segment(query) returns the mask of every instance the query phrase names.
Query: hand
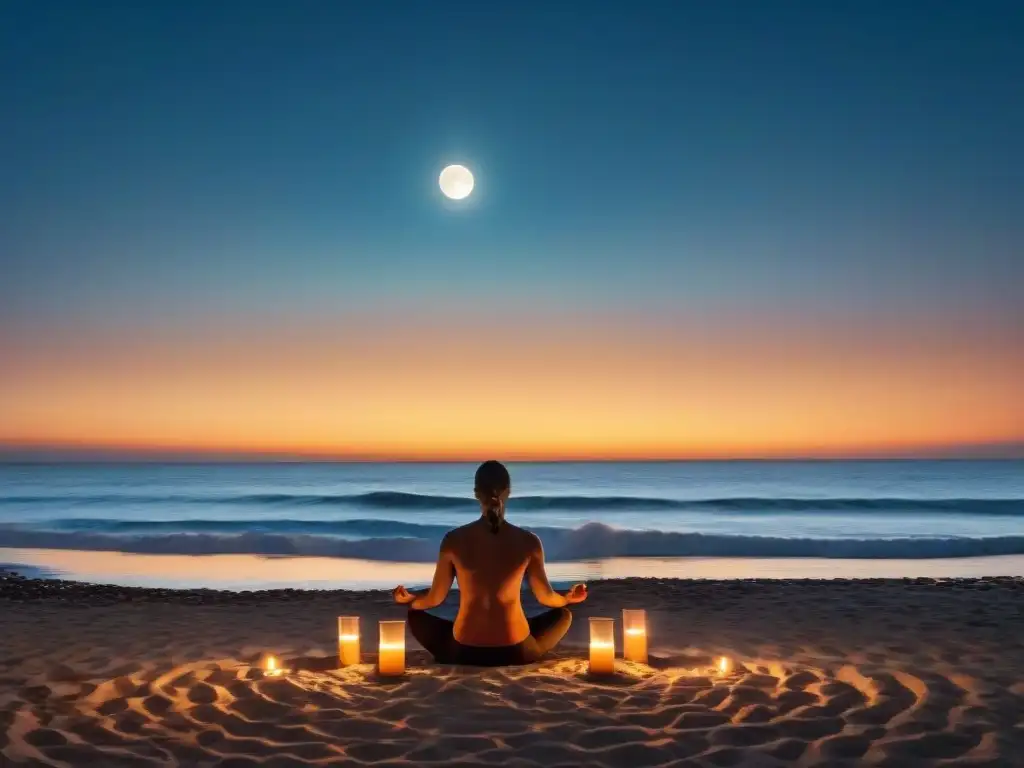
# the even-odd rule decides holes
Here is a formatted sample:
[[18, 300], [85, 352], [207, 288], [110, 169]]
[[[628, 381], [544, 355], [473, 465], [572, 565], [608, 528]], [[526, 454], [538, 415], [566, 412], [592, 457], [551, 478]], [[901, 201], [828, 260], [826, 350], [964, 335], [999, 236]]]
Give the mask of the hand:
[[394, 601], [401, 605], [407, 605], [411, 603], [415, 600], [416, 596], [413, 594], [403, 586], [399, 585], [392, 592]]
[[584, 584], [577, 584], [572, 586], [570, 590], [566, 593], [565, 597], [567, 604], [576, 604], [584, 602], [588, 596], [587, 586]]

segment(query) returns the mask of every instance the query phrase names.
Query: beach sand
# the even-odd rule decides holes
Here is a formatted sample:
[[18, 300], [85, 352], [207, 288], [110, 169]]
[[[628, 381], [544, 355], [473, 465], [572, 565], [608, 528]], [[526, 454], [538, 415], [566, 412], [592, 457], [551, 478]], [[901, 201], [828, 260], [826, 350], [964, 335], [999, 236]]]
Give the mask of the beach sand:
[[[102, 587], [0, 576], [0, 765], [227, 765], [777, 766], [1024, 766], [1024, 583], [1021, 579], [816, 581], [698, 581], [638, 579], [594, 582], [562, 648], [548, 661], [522, 668], [484, 670], [433, 666], [409, 637], [409, 672], [398, 680], [379, 679], [372, 665], [377, 619], [403, 617], [384, 592], [195, 592]], [[652, 658], [650, 667], [620, 661], [614, 678], [590, 678], [586, 663], [587, 616], [621, 617], [622, 607], [647, 608]], [[338, 670], [336, 666], [336, 615], [361, 615], [365, 665]], [[279, 656], [291, 673], [268, 678], [259, 665], [268, 651]], [[728, 675], [714, 675], [706, 669], [724, 654], [734, 663]]]

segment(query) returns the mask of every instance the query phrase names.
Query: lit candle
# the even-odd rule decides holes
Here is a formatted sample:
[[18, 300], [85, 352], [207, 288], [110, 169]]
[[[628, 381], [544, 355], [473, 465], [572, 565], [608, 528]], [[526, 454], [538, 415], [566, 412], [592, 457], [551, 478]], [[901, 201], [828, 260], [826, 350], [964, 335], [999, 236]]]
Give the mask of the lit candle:
[[405, 620], [396, 621], [379, 621], [379, 628], [380, 641], [379, 646], [378, 671], [381, 676], [401, 676], [405, 670]]
[[276, 676], [281, 674], [283, 670], [281, 669], [275, 656], [269, 655], [265, 658], [264, 667], [266, 675], [271, 676]]
[[728, 657], [719, 657], [718, 664], [718, 669], [719, 673], [723, 675], [728, 674], [731, 668], [731, 663]]
[[641, 609], [623, 609], [623, 631], [624, 635], [623, 656], [626, 660], [647, 664], [648, 659], [645, 611]]
[[341, 666], [348, 666], [358, 664], [360, 659], [359, 617], [338, 617], [338, 629], [339, 661]]
[[590, 618], [590, 654], [589, 667], [591, 674], [603, 675], [614, 673], [614, 657], [615, 653], [614, 634], [614, 620], [609, 618]]

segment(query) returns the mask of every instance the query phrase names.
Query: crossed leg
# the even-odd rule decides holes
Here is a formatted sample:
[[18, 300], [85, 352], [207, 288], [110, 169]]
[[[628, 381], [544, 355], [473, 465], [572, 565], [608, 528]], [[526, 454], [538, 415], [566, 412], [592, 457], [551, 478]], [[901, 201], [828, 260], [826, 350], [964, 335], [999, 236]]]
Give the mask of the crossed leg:
[[568, 608], [563, 607], [551, 609], [528, 620], [531, 638], [535, 641], [538, 657], [550, 651], [562, 640], [572, 623], [572, 614]]
[[454, 627], [453, 622], [423, 611], [410, 609], [408, 613], [408, 623], [410, 631], [417, 641], [440, 663], [453, 663], [455, 654]]
[[[408, 622], [411, 633], [420, 644], [440, 663], [457, 663], [458, 645], [454, 638], [454, 622], [423, 611], [409, 609]], [[572, 622], [572, 615], [567, 607], [551, 609], [528, 620], [530, 635], [523, 644], [523, 654], [522, 663], [529, 663], [538, 659], [557, 645], [567, 632]]]

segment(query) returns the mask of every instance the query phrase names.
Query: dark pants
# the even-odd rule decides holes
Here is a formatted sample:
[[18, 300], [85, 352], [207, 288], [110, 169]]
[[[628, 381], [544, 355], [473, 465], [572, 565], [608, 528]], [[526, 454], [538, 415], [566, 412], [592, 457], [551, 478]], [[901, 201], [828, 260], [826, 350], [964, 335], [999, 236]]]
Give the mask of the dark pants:
[[472, 646], [461, 644], [454, 637], [454, 623], [423, 611], [410, 610], [408, 614], [408, 624], [413, 637], [440, 663], [479, 666], [503, 666], [529, 664], [538, 660], [562, 639], [571, 625], [572, 615], [568, 608], [556, 608], [529, 619], [530, 635], [522, 642], [515, 645], [494, 647]]

